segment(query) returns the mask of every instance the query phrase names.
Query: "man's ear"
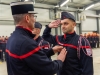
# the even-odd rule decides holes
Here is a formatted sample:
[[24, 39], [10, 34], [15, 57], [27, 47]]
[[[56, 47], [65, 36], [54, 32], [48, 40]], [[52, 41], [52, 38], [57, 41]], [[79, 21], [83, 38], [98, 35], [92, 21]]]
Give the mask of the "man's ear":
[[30, 18], [29, 15], [25, 15], [25, 20], [28, 24], [30, 22]]
[[76, 22], [74, 22], [75, 27], [76, 26]]
[[77, 23], [73, 22], [73, 26], [76, 26], [76, 24]]
[[37, 32], [39, 35], [41, 30], [39, 28], [38, 30], [37, 28]]

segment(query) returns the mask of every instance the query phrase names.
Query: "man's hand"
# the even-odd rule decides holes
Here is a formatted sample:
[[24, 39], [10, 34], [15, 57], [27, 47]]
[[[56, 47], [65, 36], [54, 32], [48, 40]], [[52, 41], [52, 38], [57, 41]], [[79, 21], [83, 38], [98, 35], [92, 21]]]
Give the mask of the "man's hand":
[[63, 48], [60, 53], [57, 57], [57, 60], [61, 60], [63, 63], [66, 57], [67, 52], [65, 48]]
[[55, 46], [51, 49], [53, 49], [54, 53], [59, 52], [63, 49], [63, 46]]
[[61, 22], [61, 20], [57, 20], [52, 22], [47, 26], [50, 28], [57, 28]]

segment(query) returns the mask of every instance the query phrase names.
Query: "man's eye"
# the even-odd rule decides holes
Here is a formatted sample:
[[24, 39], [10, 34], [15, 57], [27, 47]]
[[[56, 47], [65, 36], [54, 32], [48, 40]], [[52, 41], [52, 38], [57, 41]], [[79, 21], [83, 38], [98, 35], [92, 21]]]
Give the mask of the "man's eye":
[[65, 22], [64, 25], [69, 24]]
[[65, 22], [64, 25], [66, 24]]

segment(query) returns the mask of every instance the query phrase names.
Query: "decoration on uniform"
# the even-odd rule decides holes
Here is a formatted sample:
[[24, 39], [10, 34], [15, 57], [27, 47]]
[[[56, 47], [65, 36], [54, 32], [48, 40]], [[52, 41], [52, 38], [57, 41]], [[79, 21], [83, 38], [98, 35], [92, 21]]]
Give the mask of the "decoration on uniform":
[[44, 49], [49, 49], [49, 47], [44, 47]]
[[92, 50], [90, 48], [86, 48], [87, 55], [91, 56], [92, 54]]

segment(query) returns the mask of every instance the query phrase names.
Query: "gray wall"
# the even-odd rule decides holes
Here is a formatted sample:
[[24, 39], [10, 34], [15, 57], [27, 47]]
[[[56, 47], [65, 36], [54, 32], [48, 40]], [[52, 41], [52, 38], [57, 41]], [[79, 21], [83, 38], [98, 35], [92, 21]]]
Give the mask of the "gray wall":
[[[0, 36], [4, 35], [5, 36], [10, 36], [10, 32], [11, 33], [14, 31], [15, 27], [12, 16], [11, 12], [10, 5], [4, 5], [0, 4]], [[41, 36], [45, 27], [44, 25], [49, 24], [49, 23], [51, 20], [49, 18], [49, 11], [50, 10], [46, 9], [35, 8], [35, 12], [38, 12], [37, 16], [38, 16], [36, 20], [37, 21], [42, 22], [43, 26], [41, 33]]]
[[93, 31], [97, 31], [97, 21], [95, 15], [97, 14], [95, 13], [97, 12], [88, 10], [86, 11], [81, 12], [84, 13], [86, 17], [86, 19], [81, 21], [82, 29], [82, 33], [92, 32]]
[[[15, 26], [13, 22], [13, 19], [11, 13], [10, 5], [4, 5], [0, 4], [0, 36], [5, 35], [5, 36], [8, 35], [9, 36], [11, 32], [13, 32], [15, 28]], [[96, 24], [97, 20], [96, 22], [96, 17], [91, 17], [89, 16], [96, 15], [96, 12], [94, 11], [86, 10], [88, 11], [83, 11], [83, 13], [87, 16], [86, 19], [87, 20], [82, 21], [84, 20], [79, 20], [81, 21], [82, 25], [81, 23], [82, 27], [82, 33], [94, 31], [98, 30], [97, 29], [97, 22]], [[48, 10], [50, 9], [45, 9], [35, 8], [35, 11], [38, 12], [37, 16], [38, 16], [36, 20], [37, 21], [41, 22], [43, 26], [41, 33], [41, 36], [45, 28], [45, 25], [49, 24], [49, 23], [53, 20], [49, 19], [50, 15], [49, 13], [52, 12]], [[75, 26], [75, 30], [79, 35], [79, 26], [78, 22], [76, 28]], [[62, 33], [60, 28], [57, 29], [59, 35]], [[55, 29], [52, 29], [52, 34], [55, 35], [56, 31], [55, 33]], [[76, 16], [74, 12], [69, 12], [71, 13], [75, 16]], [[54, 16], [53, 14], [52, 18]], [[79, 18], [80, 19], [80, 15]], [[99, 20], [100, 22], [100, 19]], [[3, 20], [5, 21], [2, 21]], [[100, 26], [100, 23], [99, 24]]]

